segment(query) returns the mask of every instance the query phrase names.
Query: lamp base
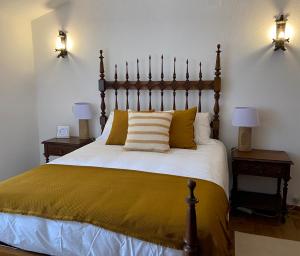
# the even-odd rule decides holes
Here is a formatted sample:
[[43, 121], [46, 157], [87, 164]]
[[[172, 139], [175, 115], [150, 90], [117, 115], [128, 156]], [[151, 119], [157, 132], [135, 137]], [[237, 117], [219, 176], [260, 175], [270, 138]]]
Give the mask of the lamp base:
[[89, 136], [89, 129], [88, 120], [79, 120], [79, 135], [80, 139], [87, 139], [91, 138]]
[[241, 151], [251, 151], [252, 149], [251, 145], [252, 135], [252, 128], [248, 127], [239, 127], [238, 147], [238, 150]]

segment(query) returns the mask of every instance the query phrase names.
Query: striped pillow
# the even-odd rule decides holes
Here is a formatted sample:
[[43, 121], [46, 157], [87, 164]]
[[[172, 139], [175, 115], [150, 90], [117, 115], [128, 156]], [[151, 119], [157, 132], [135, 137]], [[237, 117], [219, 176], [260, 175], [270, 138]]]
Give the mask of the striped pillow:
[[129, 111], [128, 114], [128, 131], [126, 140], [124, 148], [127, 150], [143, 151], [166, 152], [170, 150], [169, 141], [169, 131], [172, 119], [173, 113], [171, 112], [156, 112], [148, 113]]

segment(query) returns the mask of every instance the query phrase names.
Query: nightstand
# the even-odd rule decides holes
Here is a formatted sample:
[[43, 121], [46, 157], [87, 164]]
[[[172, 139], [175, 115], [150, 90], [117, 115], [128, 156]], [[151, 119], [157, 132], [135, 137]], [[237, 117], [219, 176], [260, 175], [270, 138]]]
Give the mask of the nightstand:
[[46, 163], [50, 162], [49, 161], [49, 157], [52, 156], [62, 156], [82, 147], [94, 141], [94, 139], [93, 138], [89, 139], [81, 139], [78, 137], [72, 137], [64, 139], [60, 138], [55, 138], [47, 140], [42, 142], [43, 145], [44, 143], [44, 155], [46, 159]]
[[[232, 210], [234, 210], [238, 207], [242, 207], [253, 210], [265, 212], [281, 216], [282, 222], [285, 222], [285, 217], [287, 213], [287, 206], [286, 199], [287, 201], [288, 182], [290, 179], [290, 168], [293, 163], [290, 159], [286, 152], [282, 151], [260, 150], [255, 149], [251, 151], [247, 152], [238, 151], [237, 149], [233, 149], [231, 153], [232, 159], [233, 185], [231, 195], [231, 200]], [[265, 177], [276, 178], [277, 180], [277, 188], [275, 194], [268, 194], [242, 191], [238, 189], [238, 175], [248, 175]], [[281, 183], [283, 179], [283, 191], [281, 195]]]

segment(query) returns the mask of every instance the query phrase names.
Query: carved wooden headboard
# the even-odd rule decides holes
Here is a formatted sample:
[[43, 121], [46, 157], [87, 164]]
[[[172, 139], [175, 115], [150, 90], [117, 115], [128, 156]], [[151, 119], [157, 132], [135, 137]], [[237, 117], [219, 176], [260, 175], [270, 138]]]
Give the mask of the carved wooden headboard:
[[173, 80], [167, 81], [164, 80], [164, 65], [163, 67], [164, 60], [162, 55], [161, 58], [161, 81], [152, 81], [151, 64], [151, 56], [149, 56], [149, 68], [148, 81], [140, 81], [139, 66], [139, 60], [137, 60], [137, 81], [129, 81], [128, 68], [128, 63], [126, 62], [126, 81], [118, 81], [117, 66], [115, 64], [115, 72], [114, 81], [109, 81], [105, 80], [104, 65], [103, 59], [104, 59], [102, 50], [100, 50], [100, 72], [99, 87], [101, 98], [101, 110], [100, 123], [102, 132], [107, 120], [106, 112], [105, 95], [106, 90], [111, 89], [115, 91], [115, 109], [118, 109], [118, 90], [122, 89], [126, 90], [126, 109], [129, 109], [129, 90], [136, 90], [137, 94], [137, 110], [140, 111], [140, 90], [148, 90], [149, 94], [149, 102], [148, 109], [152, 110], [152, 90], [160, 90], [160, 110], [164, 111], [164, 90], [173, 90], [173, 110], [176, 110], [176, 90], [185, 90], [185, 109], [189, 108], [189, 91], [194, 90], [198, 91], [199, 95], [198, 104], [198, 112], [201, 112], [201, 94], [202, 90], [214, 90], [214, 105], [213, 109], [214, 113], [213, 119], [211, 123], [212, 131], [212, 136], [215, 140], [219, 138], [219, 102], [221, 86], [220, 45], [218, 43], [216, 54], [215, 75], [214, 80], [203, 80], [202, 78], [201, 61], [200, 63], [199, 80], [193, 81], [189, 81], [189, 64], [187, 59], [186, 64], [186, 81], [177, 81], [175, 68], [176, 62], [176, 58], [174, 58], [174, 65]]

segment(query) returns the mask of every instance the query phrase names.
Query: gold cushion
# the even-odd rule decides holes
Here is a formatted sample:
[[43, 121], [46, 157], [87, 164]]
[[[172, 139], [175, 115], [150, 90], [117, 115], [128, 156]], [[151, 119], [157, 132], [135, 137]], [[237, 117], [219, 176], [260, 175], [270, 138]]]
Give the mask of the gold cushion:
[[170, 139], [169, 143], [171, 148], [197, 149], [197, 146], [194, 140], [194, 122], [196, 115], [197, 111], [197, 107], [196, 107], [186, 110], [178, 110], [174, 112], [170, 128]]
[[[112, 126], [109, 136], [106, 142], [106, 145], [125, 145], [128, 129], [128, 111], [126, 110], [114, 110], [114, 114]], [[141, 113], [146, 112], [154, 112], [154, 110], [151, 110], [147, 111], [140, 111]]]
[[126, 140], [128, 127], [128, 113], [127, 111], [119, 110], [114, 110], [114, 117], [111, 130], [108, 138], [106, 142], [106, 145], [124, 145]]

